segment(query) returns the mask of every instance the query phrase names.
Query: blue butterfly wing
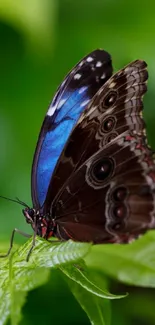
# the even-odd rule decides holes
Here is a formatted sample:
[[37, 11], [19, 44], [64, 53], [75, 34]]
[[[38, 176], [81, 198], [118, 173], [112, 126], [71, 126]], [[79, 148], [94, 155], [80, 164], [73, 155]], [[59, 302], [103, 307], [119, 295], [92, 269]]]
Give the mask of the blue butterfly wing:
[[36, 209], [42, 207], [45, 201], [52, 175], [61, 154], [68, 139], [80, 116], [92, 98], [101, 86], [109, 79], [112, 74], [112, 69], [111, 58], [109, 54], [103, 50], [95, 50], [80, 61], [71, 71], [64, 80], [58, 89], [48, 110], [43, 123], [38, 140], [34, 157], [32, 169], [31, 185], [33, 205]]

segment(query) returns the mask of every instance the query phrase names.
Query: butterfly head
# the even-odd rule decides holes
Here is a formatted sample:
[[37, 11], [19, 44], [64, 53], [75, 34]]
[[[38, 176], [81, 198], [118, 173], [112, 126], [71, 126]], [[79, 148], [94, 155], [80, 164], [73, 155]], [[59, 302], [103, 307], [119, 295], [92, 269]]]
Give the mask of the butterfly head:
[[56, 226], [53, 220], [48, 216], [44, 216], [39, 212], [41, 211], [36, 211], [36, 210], [32, 208], [27, 207], [21, 211], [23, 212], [23, 213], [27, 223], [31, 224], [31, 225], [33, 229], [36, 233], [37, 235], [46, 239], [50, 238], [53, 234], [54, 236], [54, 231]]

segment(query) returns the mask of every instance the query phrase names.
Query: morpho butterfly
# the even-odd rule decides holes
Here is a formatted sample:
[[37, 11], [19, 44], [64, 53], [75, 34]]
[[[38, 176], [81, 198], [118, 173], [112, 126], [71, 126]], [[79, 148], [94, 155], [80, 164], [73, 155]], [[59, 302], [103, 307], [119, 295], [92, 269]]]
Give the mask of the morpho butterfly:
[[72, 239], [76, 241], [99, 243], [113, 242], [118, 243], [126, 243], [136, 238], [148, 229], [155, 228], [155, 208], [154, 204], [155, 172], [155, 166], [153, 158], [153, 153], [148, 146], [145, 131], [145, 126], [142, 115], [142, 98], [147, 89], [146, 84], [148, 77], [146, 62], [139, 60], [132, 62], [112, 76], [112, 64], [110, 55], [105, 50], [95, 50], [80, 61], [70, 72], [59, 87], [47, 112], [40, 133], [34, 157], [32, 169], [31, 184], [33, 208], [26, 206], [23, 212], [27, 222], [31, 224], [35, 234], [47, 239], [54, 236], [62, 240]]

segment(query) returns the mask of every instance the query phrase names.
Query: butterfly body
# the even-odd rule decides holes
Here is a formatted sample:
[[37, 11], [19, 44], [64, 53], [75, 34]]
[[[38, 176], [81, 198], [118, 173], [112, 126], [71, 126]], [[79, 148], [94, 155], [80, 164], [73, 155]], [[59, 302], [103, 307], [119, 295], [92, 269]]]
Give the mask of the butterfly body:
[[23, 212], [27, 222], [31, 224], [38, 235], [47, 239], [54, 236], [62, 240], [72, 239], [79, 241], [98, 243], [105, 243], [112, 242], [123, 243], [130, 242], [148, 229], [155, 228], [155, 209], [154, 205], [155, 167], [152, 150], [148, 147], [145, 132], [145, 126], [142, 116], [142, 97], [146, 91], [146, 84], [148, 76], [145, 61], [136, 60], [112, 76], [112, 68], [110, 55], [102, 50], [96, 50], [84, 58], [69, 74], [59, 88], [50, 106], [42, 126], [37, 145], [32, 168], [32, 193], [33, 209], [25, 208]]

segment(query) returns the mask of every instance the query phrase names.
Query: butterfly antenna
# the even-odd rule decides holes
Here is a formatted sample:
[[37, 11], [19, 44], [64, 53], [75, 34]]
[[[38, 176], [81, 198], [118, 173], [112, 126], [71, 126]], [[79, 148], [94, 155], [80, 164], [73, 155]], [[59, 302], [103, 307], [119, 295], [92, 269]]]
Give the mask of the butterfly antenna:
[[25, 207], [29, 208], [29, 206], [18, 198], [12, 199], [4, 196], [0, 196], [0, 198], [6, 199], [6, 200], [14, 202], [19, 204]]
[[22, 201], [17, 197], [16, 198], [15, 197], [16, 201], [14, 201], [22, 205], [23, 206], [28, 207], [29, 209], [29, 207], [26, 203]]

